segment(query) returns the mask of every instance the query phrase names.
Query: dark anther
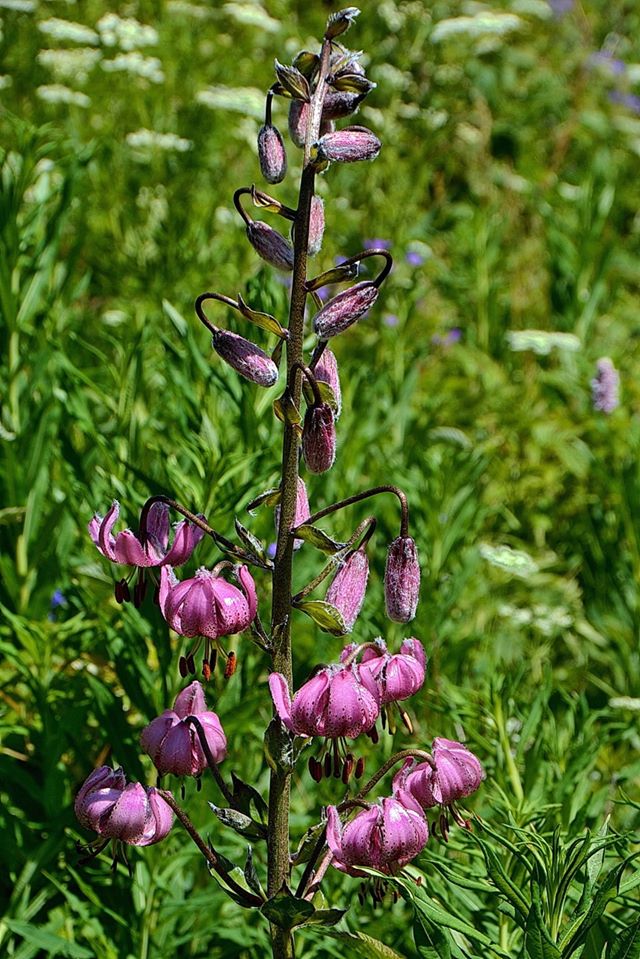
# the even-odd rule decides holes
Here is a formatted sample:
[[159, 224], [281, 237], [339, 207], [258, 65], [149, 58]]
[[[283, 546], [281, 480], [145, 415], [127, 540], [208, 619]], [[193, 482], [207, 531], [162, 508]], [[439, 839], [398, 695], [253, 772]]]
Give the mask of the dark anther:
[[363, 775], [365, 767], [365, 758], [361, 756], [358, 759], [355, 766], [355, 778], [358, 779]]
[[179, 671], [182, 678], [186, 678], [188, 671], [188, 667], [186, 658], [184, 656], [180, 656], [179, 661]]
[[327, 753], [324, 759], [324, 775], [327, 779], [331, 776], [332, 768], [332, 761], [331, 754]]

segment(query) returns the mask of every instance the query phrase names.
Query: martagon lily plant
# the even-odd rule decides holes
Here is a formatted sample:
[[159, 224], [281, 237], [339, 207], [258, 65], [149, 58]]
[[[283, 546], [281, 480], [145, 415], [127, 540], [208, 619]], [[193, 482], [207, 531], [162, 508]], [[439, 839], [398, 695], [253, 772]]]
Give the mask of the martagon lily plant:
[[[261, 388], [284, 384], [274, 408], [283, 430], [280, 486], [256, 497], [248, 506], [273, 508], [278, 538], [273, 559], [259, 540], [236, 520], [237, 543], [214, 530], [203, 517], [167, 495], [152, 496], [143, 507], [138, 531], [112, 532], [120, 514], [117, 502], [88, 524], [96, 548], [110, 561], [131, 570], [115, 584], [116, 600], [143, 604], [149, 583], [168, 626], [194, 643], [177, 665], [187, 683], [173, 705], [141, 732], [141, 745], [161, 776], [196, 777], [210, 771], [225, 803], [213, 808], [219, 821], [257, 842], [266, 840], [266, 877], [260, 877], [251, 856], [241, 874], [200, 835], [170, 790], [127, 782], [124, 770], [102, 766], [92, 772], [76, 796], [75, 809], [80, 824], [98, 835], [84, 850], [93, 855], [112, 843], [116, 858], [130, 845], [146, 846], [163, 840], [176, 817], [237, 905], [260, 910], [269, 923], [274, 957], [294, 956], [294, 930], [308, 922], [336, 924], [345, 910], [316, 908], [316, 897], [329, 866], [362, 879], [375, 904], [384, 894], [383, 885], [424, 849], [431, 832], [446, 840], [450, 822], [469, 827], [457, 804], [476, 790], [484, 776], [480, 761], [460, 742], [436, 738], [430, 751], [420, 745], [392, 755], [367, 782], [356, 741], [363, 735], [377, 743], [379, 726], [395, 727], [397, 715], [412, 734], [412, 722], [401, 704], [423, 687], [428, 661], [422, 641], [409, 636], [393, 651], [381, 637], [361, 637], [348, 643], [329, 665], [317, 666], [299, 689], [292, 689], [295, 622], [300, 610], [335, 637], [354, 632], [368, 583], [370, 542], [377, 522], [371, 517], [360, 524], [347, 543], [337, 543], [316, 524], [324, 517], [378, 495], [393, 494], [400, 505], [400, 532], [388, 548], [384, 584], [387, 615], [398, 624], [414, 619], [421, 589], [418, 549], [410, 534], [407, 496], [394, 485], [376, 487], [312, 511], [303, 473], [324, 473], [334, 466], [341, 397], [337, 360], [328, 342], [346, 333], [374, 307], [393, 263], [386, 249], [367, 249], [318, 276], [309, 277], [308, 260], [322, 248], [325, 210], [315, 180], [334, 164], [374, 161], [382, 146], [373, 132], [348, 120], [375, 85], [366, 77], [358, 55], [345, 48], [341, 39], [360, 12], [352, 6], [330, 16], [319, 52], [301, 51], [289, 67], [276, 62], [276, 79], [267, 94], [265, 120], [257, 138], [260, 169], [268, 184], [279, 184], [288, 172], [284, 140], [271, 119], [274, 96], [289, 103], [289, 137], [303, 155], [297, 207], [292, 209], [256, 187], [238, 189], [233, 199], [252, 247], [272, 268], [291, 273], [289, 318], [286, 323], [226, 294], [206, 291], [196, 299], [195, 314], [211, 333], [213, 350], [242, 377]], [[248, 629], [265, 656], [265, 697], [271, 696], [275, 714], [265, 733], [265, 754], [271, 770], [268, 797], [220, 770], [233, 764], [234, 745], [215, 713], [207, 707], [204, 687], [194, 676], [200, 666], [205, 684], [220, 658], [227, 678], [234, 674], [235, 657], [220, 640]], [[309, 745], [307, 767], [313, 781], [336, 777], [336, 802], [318, 812], [318, 823], [293, 855], [289, 838], [290, 784], [303, 747]], [[267, 352], [249, 339], [215, 325], [206, 309], [227, 307], [276, 338], [276, 347]], [[295, 554], [306, 543], [328, 554], [330, 559], [307, 586], [293, 594], [292, 573]], [[212, 570], [201, 568], [190, 579], [177, 573], [206, 535], [218, 545], [224, 557]], [[371, 258], [383, 263], [375, 278], [356, 281], [360, 264]], [[268, 628], [259, 619], [258, 599], [268, 595], [271, 577], [271, 613]], [[283, 218], [291, 238], [256, 216], [267, 213]], [[392, 771], [396, 772], [383, 797], [372, 799], [371, 792]], [[311, 592], [331, 578], [324, 600], [309, 599]], [[318, 290], [349, 284], [335, 295], [321, 299]], [[170, 512], [182, 516], [170, 540]], [[311, 329], [304, 327], [308, 307]]]

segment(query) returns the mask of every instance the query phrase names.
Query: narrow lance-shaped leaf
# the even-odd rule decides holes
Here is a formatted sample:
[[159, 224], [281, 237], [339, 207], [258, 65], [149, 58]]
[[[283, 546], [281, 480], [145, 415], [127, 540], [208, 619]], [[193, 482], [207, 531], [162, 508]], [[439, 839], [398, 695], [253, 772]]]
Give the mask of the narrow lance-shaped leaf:
[[324, 631], [336, 636], [340, 636], [345, 635], [348, 631], [344, 619], [338, 610], [330, 604], [320, 600], [304, 600], [296, 602], [295, 606], [307, 615]]

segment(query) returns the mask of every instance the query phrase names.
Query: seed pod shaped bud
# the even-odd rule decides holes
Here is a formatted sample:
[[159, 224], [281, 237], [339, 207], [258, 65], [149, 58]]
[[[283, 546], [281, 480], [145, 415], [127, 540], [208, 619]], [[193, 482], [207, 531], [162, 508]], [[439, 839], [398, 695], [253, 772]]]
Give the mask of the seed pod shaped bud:
[[[301, 525], [310, 517], [310, 509], [307, 490], [304, 482], [301, 477], [298, 477], [297, 485], [296, 504], [294, 523], [295, 526]], [[275, 521], [276, 531], [279, 531], [280, 506], [275, 506]], [[294, 549], [296, 550], [301, 548], [304, 542], [302, 539], [296, 538], [294, 541]]]
[[319, 161], [352, 162], [363, 160], [374, 160], [378, 155], [381, 148], [380, 140], [367, 128], [356, 126], [344, 128], [322, 136], [316, 145]]
[[309, 226], [308, 247], [308, 256], [314, 256], [320, 251], [322, 244], [325, 224], [324, 213], [324, 204], [321, 197], [314, 195], [311, 202]]
[[275, 184], [281, 182], [285, 177], [287, 169], [287, 159], [283, 139], [277, 128], [270, 124], [261, 126], [258, 136], [258, 154], [261, 171], [268, 183]]
[[247, 227], [247, 237], [258, 254], [267, 262], [273, 266], [284, 271], [291, 271], [293, 267], [293, 248], [287, 239], [267, 224], [261, 221], [251, 221]]
[[358, 320], [375, 302], [378, 296], [378, 289], [372, 281], [362, 281], [343, 291], [324, 305], [314, 318], [313, 327], [317, 335], [325, 339], [343, 332]]
[[309, 104], [299, 100], [292, 100], [289, 109], [288, 125], [290, 137], [296, 146], [303, 148], [305, 144], [308, 113], [309, 113]]
[[347, 631], [351, 631], [362, 607], [364, 601], [369, 572], [369, 565], [366, 551], [362, 548], [353, 552], [344, 562], [337, 572], [330, 585], [325, 598], [327, 602], [336, 607], [341, 614], [345, 623]]
[[346, 92], [328, 92], [323, 102], [322, 117], [323, 120], [333, 120], [346, 117], [354, 113], [357, 109], [363, 98], [361, 94]]
[[316, 380], [327, 383], [333, 392], [336, 403], [336, 408], [334, 412], [335, 419], [339, 418], [342, 404], [341, 391], [337, 360], [333, 352], [326, 347], [314, 369], [314, 373]]
[[393, 541], [388, 550], [386, 564], [384, 581], [386, 610], [389, 618], [395, 622], [406, 623], [414, 618], [419, 599], [420, 583], [420, 569], [416, 544], [412, 538], [400, 536]]
[[313, 473], [322, 473], [328, 471], [334, 463], [336, 452], [336, 435], [333, 411], [328, 404], [323, 403], [319, 405], [312, 405], [307, 410], [304, 419], [302, 441], [302, 451], [306, 466]]
[[269, 387], [274, 385], [278, 378], [278, 368], [271, 358], [262, 350], [258, 346], [235, 333], [223, 330], [216, 330], [212, 337], [212, 346], [216, 351], [234, 370], [247, 379], [263, 387]]

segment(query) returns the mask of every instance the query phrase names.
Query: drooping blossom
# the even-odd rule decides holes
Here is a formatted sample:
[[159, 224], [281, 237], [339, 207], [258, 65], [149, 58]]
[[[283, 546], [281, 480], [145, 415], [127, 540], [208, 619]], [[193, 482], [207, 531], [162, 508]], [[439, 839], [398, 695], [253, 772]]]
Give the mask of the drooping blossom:
[[406, 807], [395, 798], [386, 797], [359, 813], [349, 822], [342, 826], [336, 806], [329, 806], [327, 810], [327, 842], [333, 857], [332, 864], [338, 869], [353, 876], [367, 875], [357, 867], [371, 867], [390, 875], [394, 875], [421, 852], [428, 840], [428, 827], [423, 815], [414, 809]]
[[369, 646], [364, 650], [360, 663], [360, 672], [369, 671], [380, 687], [382, 705], [407, 699], [418, 691], [424, 683], [426, 671], [426, 657], [422, 643], [414, 638], [405, 639], [402, 644], [398, 653], [391, 654], [382, 638], [377, 638], [375, 642], [376, 650]]
[[75, 814], [81, 825], [108, 839], [117, 839], [132, 845], [145, 846], [153, 844], [164, 838], [170, 830], [173, 822], [173, 812], [161, 797], [157, 789], [136, 783], [127, 783], [124, 772], [121, 768], [114, 770], [107, 766], [102, 766], [92, 772], [78, 792], [74, 805]]
[[216, 572], [201, 567], [192, 578], [179, 582], [172, 568], [164, 566], [161, 571], [159, 602], [162, 615], [174, 631], [187, 637], [204, 636], [214, 640], [222, 636], [238, 633], [247, 629], [255, 617], [257, 609], [257, 598], [255, 584], [247, 566], [236, 567], [235, 572], [241, 587], [233, 585]]
[[354, 739], [371, 728], [375, 723], [380, 711], [380, 690], [368, 671], [361, 671], [357, 665], [332, 664], [318, 670], [295, 694], [292, 701], [285, 677], [278, 673], [272, 673], [269, 678], [269, 686], [276, 711], [283, 724], [294, 734], [304, 736], [320, 736], [334, 739], [343, 737]]
[[610, 414], [619, 406], [619, 374], [610, 358], [604, 357], [598, 360], [596, 366], [597, 372], [595, 378], [591, 382], [593, 406], [595, 410]]
[[119, 564], [141, 567], [180, 566], [189, 559], [195, 547], [204, 535], [202, 530], [187, 520], [179, 522], [175, 528], [173, 543], [169, 547], [169, 506], [161, 502], [154, 502], [148, 510], [146, 538], [127, 529], [113, 535], [112, 530], [118, 518], [120, 506], [115, 500], [104, 518], [96, 513], [88, 526], [89, 534], [99, 551], [108, 559]]
[[390, 545], [387, 555], [384, 581], [385, 603], [388, 617], [395, 622], [406, 623], [414, 619], [419, 599], [420, 583], [421, 575], [416, 544], [412, 537], [399, 535]]
[[222, 763], [226, 755], [226, 736], [216, 713], [207, 709], [203, 687], [198, 681], [194, 681], [178, 694], [172, 710], [166, 710], [143, 730], [141, 737], [142, 748], [150, 756], [160, 775], [170, 773], [174, 775], [199, 777], [207, 767], [207, 760], [197, 731], [192, 723], [186, 721], [187, 717], [195, 716], [202, 727], [210, 752], [216, 764]]
[[344, 561], [333, 578], [325, 597], [326, 602], [334, 606], [340, 613], [344, 621], [347, 633], [351, 631], [363, 605], [369, 573], [369, 564], [365, 549], [361, 548], [351, 553]]
[[248, 239], [260, 257], [273, 266], [286, 272], [293, 270], [293, 248], [290, 242], [280, 233], [262, 221], [253, 220], [247, 224], [246, 231]]
[[464, 744], [437, 737], [433, 742], [432, 753], [432, 762], [416, 763], [410, 758], [393, 780], [393, 792], [402, 802], [415, 803], [424, 810], [438, 805], [449, 807], [458, 800], [467, 797], [477, 790], [485, 775], [479, 760]]

